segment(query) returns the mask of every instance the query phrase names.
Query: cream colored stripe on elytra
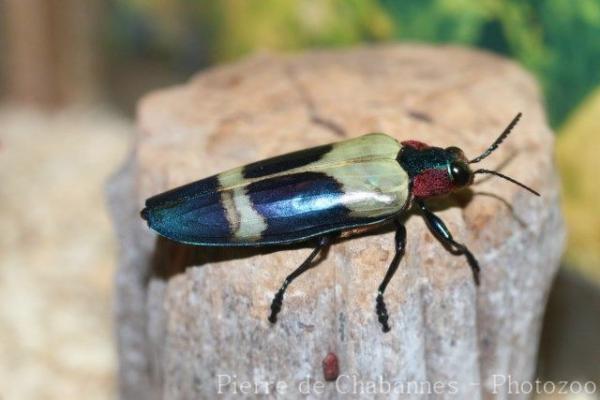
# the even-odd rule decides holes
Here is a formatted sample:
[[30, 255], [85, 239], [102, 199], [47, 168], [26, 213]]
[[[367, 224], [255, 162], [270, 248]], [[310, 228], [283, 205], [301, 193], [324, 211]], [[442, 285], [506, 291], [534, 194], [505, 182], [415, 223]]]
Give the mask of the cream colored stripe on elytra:
[[239, 186], [235, 187], [235, 184], [244, 180], [241, 169], [237, 174], [228, 173], [219, 175], [219, 183], [221, 187], [229, 187], [234, 186], [233, 190], [225, 190], [221, 192], [221, 199], [226, 215], [228, 221], [234, 237], [240, 239], [259, 239], [262, 232], [268, 227], [263, 217], [252, 207], [252, 203], [245, 191], [245, 187]]
[[219, 174], [221, 200], [234, 237], [240, 239], [258, 239], [267, 226], [265, 219], [253, 208], [250, 200], [245, 191], [247, 186], [254, 182], [300, 172], [308, 172], [314, 170], [325, 173], [342, 185], [342, 189], [345, 193], [343, 202], [356, 217], [376, 217], [400, 210], [408, 197], [408, 175], [395, 160], [401, 146], [396, 140], [384, 134], [369, 134], [335, 144], [330, 152], [324, 154], [322, 158], [309, 164], [288, 170], [250, 179], [243, 177], [244, 166]]
[[319, 172], [345, 166], [351, 164], [360, 164], [368, 161], [387, 160], [395, 160], [396, 157], [402, 146], [393, 138], [385, 134], [377, 133], [372, 133], [333, 144], [333, 149], [327, 153], [320, 159], [311, 163], [287, 170], [261, 176], [257, 178], [243, 178], [243, 171], [244, 167], [240, 167], [224, 172], [219, 175], [220, 182], [227, 182], [228, 186], [221, 186], [229, 190], [233, 190], [263, 180], [303, 172], [319, 171]]
[[240, 226], [240, 217], [237, 211], [234, 201], [234, 194], [233, 190], [225, 190], [220, 193], [221, 203], [224, 208], [231, 232], [234, 233], [238, 231]]
[[321, 162], [325, 164], [339, 160], [355, 160], [363, 158], [366, 153], [371, 156], [364, 158], [364, 162], [350, 163], [342, 168], [332, 168], [326, 172], [342, 186], [342, 201], [345, 206], [350, 209], [353, 216], [360, 217], [377, 217], [399, 211], [407, 200], [409, 180], [407, 173], [396, 161], [396, 157], [402, 146], [395, 139], [383, 134], [369, 134], [344, 143], [340, 146], [336, 146], [322, 158]]

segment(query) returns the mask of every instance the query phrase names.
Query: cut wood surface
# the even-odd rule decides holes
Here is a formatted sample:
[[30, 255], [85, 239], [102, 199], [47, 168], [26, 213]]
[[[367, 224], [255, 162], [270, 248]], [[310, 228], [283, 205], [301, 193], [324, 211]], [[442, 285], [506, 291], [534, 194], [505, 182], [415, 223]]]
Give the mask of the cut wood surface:
[[[264, 398], [437, 398], [484, 399], [526, 398], [524, 394], [508, 393], [509, 386], [500, 384], [502, 378], [522, 381], [533, 378], [541, 321], [548, 291], [563, 249], [564, 231], [558, 203], [558, 183], [552, 159], [553, 135], [546, 122], [539, 91], [532, 77], [514, 63], [490, 54], [458, 48], [409, 45], [392, 45], [339, 51], [325, 51], [286, 56], [260, 55], [198, 74], [186, 84], [150, 93], [139, 103], [137, 144], [127, 165], [110, 183], [109, 195], [122, 247], [116, 290], [116, 330], [119, 343], [121, 394], [124, 399], [212, 399], [221, 391], [224, 398], [236, 398], [245, 391], [270, 394]], [[473, 158], [484, 150], [519, 110], [524, 116], [510, 138], [480, 166], [501, 171], [542, 192], [541, 199], [500, 178], [486, 179], [468, 190], [430, 203], [438, 215], [444, 219], [456, 239], [469, 247], [482, 265], [482, 285], [476, 289], [465, 257], [451, 255], [429, 232], [418, 212], [407, 216], [408, 240], [406, 254], [386, 293], [392, 331], [384, 335], [375, 314], [375, 292], [393, 256], [393, 231], [389, 229], [338, 240], [319, 264], [291, 284], [276, 326], [267, 322], [271, 300], [283, 280], [311, 252], [310, 246], [252, 249], [193, 248], [158, 239], [138, 216], [146, 197], [236, 166], [279, 154], [373, 132], [384, 132], [400, 140], [414, 139], [442, 147], [457, 145]], [[340, 376], [336, 382], [325, 381], [333, 368], [331, 352], [337, 358]]]

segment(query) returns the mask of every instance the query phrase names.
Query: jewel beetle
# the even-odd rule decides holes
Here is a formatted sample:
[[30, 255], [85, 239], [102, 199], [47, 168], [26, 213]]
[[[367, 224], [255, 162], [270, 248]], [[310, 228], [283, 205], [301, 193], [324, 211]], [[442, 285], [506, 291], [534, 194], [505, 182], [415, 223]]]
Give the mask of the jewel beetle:
[[147, 199], [141, 215], [151, 229], [172, 240], [187, 244], [203, 246], [254, 246], [279, 245], [315, 241], [314, 251], [284, 281], [272, 301], [269, 321], [275, 323], [282, 306], [285, 292], [294, 279], [313, 266], [313, 261], [342, 231], [388, 223], [395, 224], [395, 254], [377, 291], [375, 309], [384, 333], [389, 331], [388, 314], [384, 300], [384, 292], [397, 269], [405, 249], [406, 230], [399, 217], [414, 204], [421, 213], [434, 236], [454, 254], [464, 255], [471, 269], [475, 284], [479, 284], [479, 263], [465, 245], [455, 240], [443, 221], [430, 210], [425, 202], [428, 198], [444, 195], [471, 185], [478, 174], [491, 174], [508, 180], [539, 196], [537, 192], [512, 178], [493, 170], [471, 169], [470, 165], [480, 162], [494, 151], [509, 134], [522, 116], [519, 112], [488, 149], [474, 159], [468, 159], [460, 148], [454, 146], [445, 148], [430, 146], [417, 140], [399, 141], [383, 133], [373, 133], [335, 143], [298, 151], [256, 162], [178, 187]]

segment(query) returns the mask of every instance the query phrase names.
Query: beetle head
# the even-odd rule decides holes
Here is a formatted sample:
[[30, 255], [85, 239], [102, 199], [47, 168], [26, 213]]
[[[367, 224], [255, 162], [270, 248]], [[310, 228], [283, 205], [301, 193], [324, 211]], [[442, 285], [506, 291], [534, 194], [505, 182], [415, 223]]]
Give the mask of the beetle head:
[[414, 141], [402, 142], [403, 149], [399, 157], [399, 161], [408, 173], [412, 183], [412, 192], [415, 197], [424, 198], [446, 194], [469, 185], [473, 180], [473, 173], [469, 167], [469, 163], [462, 150], [457, 147], [442, 148], [429, 146], [423, 143]]
[[508, 135], [521, 117], [520, 112], [511, 122], [488, 149], [476, 158], [469, 160], [460, 148], [453, 146], [445, 148], [433, 147], [417, 141], [408, 141], [402, 142], [403, 148], [398, 157], [400, 163], [407, 172], [412, 182], [412, 194], [418, 198], [424, 198], [447, 194], [473, 184], [475, 174], [491, 174], [507, 180], [520, 186], [534, 194], [540, 196], [537, 192], [512, 178], [495, 171], [484, 169], [471, 170], [470, 165], [481, 161], [494, 151]]

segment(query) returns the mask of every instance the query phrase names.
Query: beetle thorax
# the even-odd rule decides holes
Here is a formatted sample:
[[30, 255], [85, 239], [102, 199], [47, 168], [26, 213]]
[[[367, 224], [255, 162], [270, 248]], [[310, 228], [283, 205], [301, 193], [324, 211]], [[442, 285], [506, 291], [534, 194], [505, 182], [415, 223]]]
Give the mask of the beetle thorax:
[[422, 198], [444, 195], [470, 184], [472, 180], [472, 173], [468, 167], [468, 163], [462, 151], [455, 147], [444, 148], [429, 146], [423, 142], [411, 141], [402, 142], [403, 147], [398, 156], [398, 161], [407, 172], [411, 180], [413, 197]]

